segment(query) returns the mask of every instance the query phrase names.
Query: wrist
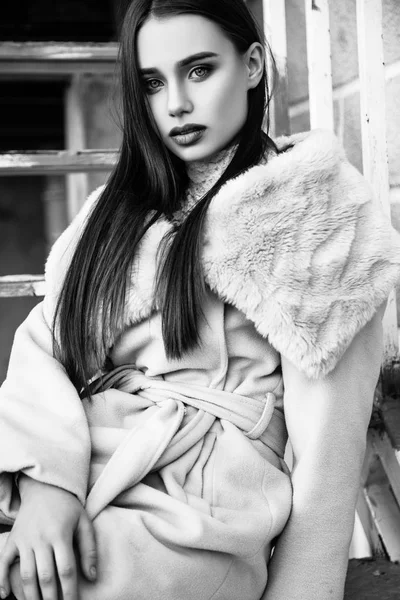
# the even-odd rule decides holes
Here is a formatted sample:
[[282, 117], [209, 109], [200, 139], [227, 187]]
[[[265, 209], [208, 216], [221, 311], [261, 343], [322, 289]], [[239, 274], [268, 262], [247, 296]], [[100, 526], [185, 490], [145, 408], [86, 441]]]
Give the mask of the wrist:
[[78, 497], [72, 492], [61, 487], [52, 484], [39, 481], [29, 476], [22, 472], [20, 472], [17, 482], [21, 499], [22, 500], [27, 497], [30, 497], [35, 494], [43, 495], [45, 493], [50, 491], [52, 493], [64, 496], [66, 495], [71, 496], [82, 505]]
[[35, 490], [52, 487], [51, 484], [47, 484], [36, 480], [22, 472], [20, 472], [16, 481], [18, 488], [20, 493], [21, 499], [28, 494]]

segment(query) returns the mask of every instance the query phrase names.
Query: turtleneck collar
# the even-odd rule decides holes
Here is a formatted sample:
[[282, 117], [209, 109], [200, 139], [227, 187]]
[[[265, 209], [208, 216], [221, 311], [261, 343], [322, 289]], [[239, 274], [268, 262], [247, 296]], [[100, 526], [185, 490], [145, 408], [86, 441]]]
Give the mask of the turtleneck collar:
[[187, 171], [190, 182], [189, 187], [192, 191], [202, 195], [208, 191], [216, 182], [225, 170], [232, 159], [235, 152], [238, 146], [238, 143], [234, 143], [223, 149], [207, 159], [188, 162], [186, 166]]
[[[185, 218], [191, 211], [197, 203], [213, 186], [219, 179], [230, 163], [238, 147], [239, 143], [236, 138], [225, 148], [206, 159], [186, 163], [186, 169], [189, 180], [189, 184], [185, 194], [184, 200], [180, 208], [173, 215], [172, 222], [179, 226]], [[268, 160], [270, 151], [267, 151], [259, 163], [264, 165]]]
[[231, 161], [239, 143], [235, 142], [208, 158], [203, 160], [193, 161], [187, 163], [186, 168], [189, 179], [189, 184], [185, 196], [184, 201], [180, 209], [174, 213], [173, 222], [178, 226], [194, 207], [197, 203], [212, 187], [216, 183]]

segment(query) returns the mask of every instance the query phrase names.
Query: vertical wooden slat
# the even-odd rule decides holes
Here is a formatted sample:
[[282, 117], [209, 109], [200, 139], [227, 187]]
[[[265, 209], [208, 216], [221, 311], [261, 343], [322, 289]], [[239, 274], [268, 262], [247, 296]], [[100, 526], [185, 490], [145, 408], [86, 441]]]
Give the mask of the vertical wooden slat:
[[66, 205], [65, 176], [47, 175], [45, 187], [43, 194], [45, 230], [47, 252], [59, 236], [64, 230], [68, 224]]
[[361, 125], [363, 149], [363, 165], [364, 175], [368, 178], [374, 189], [376, 197], [381, 203], [386, 212], [390, 215], [387, 146], [385, 131], [385, 88], [384, 65], [382, 34], [382, 0], [357, 0], [357, 17], [360, 89]]
[[309, 79], [310, 113], [310, 121], [311, 129], [322, 127], [326, 129], [334, 130], [331, 55], [328, 0], [305, 0], [306, 31], [307, 37], [307, 56]]
[[[287, 64], [287, 46], [286, 23], [285, 0], [263, 0], [263, 28], [265, 36], [271, 47], [275, 59], [278, 72], [278, 77], [272, 101], [270, 105], [271, 127], [271, 135], [286, 135], [290, 134]], [[271, 68], [268, 69], [271, 77]]]
[[[390, 214], [388, 161], [386, 136], [385, 83], [382, 31], [382, 0], [357, 0], [357, 17], [360, 88], [361, 124], [363, 153], [363, 173], [372, 185], [377, 200], [389, 216]], [[384, 319], [385, 355], [385, 362], [390, 363], [391, 359], [398, 355], [398, 336], [395, 291], [390, 295]]]
[[[68, 150], [81, 150], [86, 148], [86, 141], [82, 89], [82, 79], [84, 75], [78, 74], [73, 76], [65, 95], [65, 118], [66, 146]], [[81, 173], [77, 174], [66, 175], [67, 214], [70, 222], [79, 211], [88, 194], [88, 178], [86, 173]]]

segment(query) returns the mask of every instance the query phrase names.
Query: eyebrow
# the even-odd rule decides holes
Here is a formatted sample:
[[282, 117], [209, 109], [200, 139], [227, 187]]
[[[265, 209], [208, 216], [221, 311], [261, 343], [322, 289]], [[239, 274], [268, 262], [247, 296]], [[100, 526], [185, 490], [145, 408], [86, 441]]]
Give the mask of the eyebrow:
[[[180, 60], [177, 64], [178, 68], [182, 68], [191, 64], [196, 61], [205, 59], [218, 57], [219, 55], [213, 52], [201, 52], [196, 54], [188, 56], [187, 58]], [[150, 75], [158, 72], [158, 69], [154, 68], [147, 68], [145, 69], [140, 69], [140, 75], [144, 76], [145, 75]]]

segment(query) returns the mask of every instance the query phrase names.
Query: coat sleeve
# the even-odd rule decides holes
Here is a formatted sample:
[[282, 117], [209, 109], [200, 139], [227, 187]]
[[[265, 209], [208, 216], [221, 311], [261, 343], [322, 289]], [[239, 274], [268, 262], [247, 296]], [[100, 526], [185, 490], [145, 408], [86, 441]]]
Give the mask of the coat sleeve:
[[285, 416], [294, 456], [294, 464], [292, 472], [293, 500], [291, 515], [277, 542], [270, 564], [268, 585], [262, 600], [342, 600], [348, 563], [349, 548], [353, 531], [355, 510], [366, 442], [366, 435], [382, 358], [383, 341], [382, 318], [386, 302], [383, 303], [373, 317], [356, 336], [334, 369], [327, 375], [318, 379], [310, 379], [286, 358], [282, 358], [282, 368], [285, 384], [284, 402]]
[[57, 486], [72, 492], [84, 503], [86, 496], [90, 458], [90, 441], [88, 425], [82, 404], [76, 391], [59, 361], [53, 356], [51, 326], [55, 303], [69, 261], [89, 211], [100, 192], [100, 187], [88, 199], [81, 211], [53, 246], [46, 264], [46, 295], [44, 301], [36, 306], [16, 331], [6, 379], [0, 389], [0, 522], [10, 522], [15, 518], [19, 502], [14, 485], [14, 474], [20, 471], [39, 481]]

